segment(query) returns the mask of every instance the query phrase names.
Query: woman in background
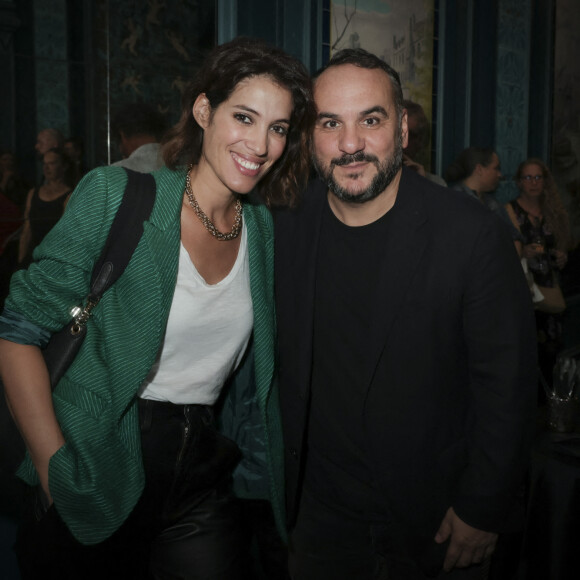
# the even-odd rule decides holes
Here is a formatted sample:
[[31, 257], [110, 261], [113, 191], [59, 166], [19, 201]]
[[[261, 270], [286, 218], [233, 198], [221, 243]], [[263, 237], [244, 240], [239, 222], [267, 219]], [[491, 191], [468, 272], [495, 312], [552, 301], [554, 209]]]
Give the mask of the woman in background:
[[30, 188], [30, 184], [23, 178], [19, 171], [17, 159], [13, 152], [4, 149], [0, 149], [0, 193], [2, 194], [18, 207], [22, 213], [28, 192]]
[[22, 225], [23, 217], [22, 206], [29, 188], [19, 176], [15, 157], [10, 151], [0, 150], [0, 309], [8, 293], [9, 281], [12, 274], [17, 266], [17, 262], [19, 242], [18, 238]]
[[41, 242], [62, 216], [66, 203], [76, 184], [74, 177], [73, 165], [66, 155], [62, 150], [54, 148], [46, 152], [43, 157], [43, 170], [44, 180], [41, 186], [30, 190], [27, 197], [24, 215], [24, 226], [20, 239], [18, 259], [20, 267], [27, 267], [32, 260], [32, 252]]
[[[24, 578], [83, 578], [239, 580], [245, 577], [246, 548], [232, 491], [232, 472], [242, 451], [233, 487], [242, 497], [268, 499], [281, 533], [284, 528], [283, 455], [277, 392], [274, 380], [275, 340], [272, 218], [267, 208], [248, 199], [251, 190], [271, 205], [292, 203], [308, 177], [308, 138], [315, 116], [308, 73], [296, 59], [260, 41], [238, 39], [215, 48], [184, 95], [182, 117], [163, 143], [166, 166], [153, 174], [158, 188], [154, 208], [126, 271], [104, 295], [87, 324], [87, 340], [52, 395], [40, 349], [50, 334], [69, 322], [69, 309], [87, 294], [93, 263], [98, 257], [125, 188], [126, 172], [120, 167], [99, 168], [86, 175], [72, 197], [63, 218], [40, 245], [30, 269], [16, 273], [0, 324], [0, 370], [10, 405], [30, 453], [19, 473], [30, 485], [39, 484], [50, 507], [46, 514], [23, 529], [17, 547]], [[220, 424], [236, 443], [216, 430], [216, 415], [221, 407]]]
[[[522, 240], [518, 249], [522, 257], [526, 259], [529, 272], [533, 275], [534, 282], [540, 286], [551, 288], [558, 284], [558, 271], [564, 268], [567, 262], [567, 249], [569, 241], [569, 222], [567, 213], [562, 203], [553, 177], [549, 169], [541, 159], [531, 158], [519, 164], [515, 177], [520, 195], [505, 206], [513, 225], [521, 232]], [[535, 310], [538, 339], [540, 368], [547, 383], [552, 384], [552, 371], [558, 353], [561, 347], [561, 319], [560, 315]]]

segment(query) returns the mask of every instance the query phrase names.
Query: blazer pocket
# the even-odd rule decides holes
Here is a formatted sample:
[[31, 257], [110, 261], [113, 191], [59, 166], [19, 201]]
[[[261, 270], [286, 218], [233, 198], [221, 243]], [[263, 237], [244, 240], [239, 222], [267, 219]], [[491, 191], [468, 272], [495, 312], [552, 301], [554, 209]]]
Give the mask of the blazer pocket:
[[94, 419], [100, 419], [110, 405], [109, 401], [93, 391], [89, 390], [82, 385], [69, 380], [67, 377], [63, 377], [53, 395], [56, 409], [62, 408], [62, 411], [68, 415], [75, 408]]

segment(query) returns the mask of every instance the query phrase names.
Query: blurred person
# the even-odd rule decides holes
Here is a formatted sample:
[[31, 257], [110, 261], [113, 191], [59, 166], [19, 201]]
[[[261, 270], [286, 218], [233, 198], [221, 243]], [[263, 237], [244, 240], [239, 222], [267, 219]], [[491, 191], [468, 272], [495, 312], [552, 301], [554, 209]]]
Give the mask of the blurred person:
[[52, 149], [62, 149], [64, 142], [64, 138], [62, 134], [58, 129], [52, 128], [47, 128], [40, 131], [37, 136], [37, 140], [35, 145], [35, 149], [40, 157], [43, 157], [45, 153]]
[[[563, 205], [552, 172], [540, 158], [529, 158], [518, 166], [515, 176], [520, 195], [505, 206], [515, 228], [521, 233], [522, 239], [519, 243], [519, 250], [525, 260], [535, 283], [540, 286], [551, 288], [559, 284], [558, 272], [566, 266], [568, 258], [567, 252], [570, 239], [570, 229], [568, 215]], [[556, 361], [557, 354], [561, 348], [561, 336], [562, 332], [561, 315], [535, 310], [538, 339], [540, 368], [547, 383], [552, 385], [552, 370]], [[539, 393], [541, 401], [543, 391]]]
[[34, 250], [59, 220], [63, 213], [69, 197], [76, 184], [72, 163], [61, 149], [49, 149], [43, 156], [43, 173], [44, 179], [42, 185], [29, 191], [24, 212], [24, 224], [19, 244], [18, 261], [20, 267], [27, 267], [32, 260], [32, 254]]
[[30, 185], [20, 174], [16, 157], [11, 151], [5, 150], [0, 150], [0, 192], [17, 206], [22, 211], [23, 211]]
[[[521, 252], [524, 258], [530, 261], [530, 268], [534, 268], [534, 258], [539, 257], [538, 250], [547, 250], [541, 254], [549, 253], [552, 257], [550, 264], [560, 270], [564, 268], [567, 262], [567, 251], [570, 238], [569, 218], [560, 197], [553, 175], [547, 166], [541, 159], [531, 158], [520, 164], [514, 177], [519, 190], [519, 196], [506, 205], [506, 209], [515, 226], [519, 228], [524, 237], [524, 241]], [[532, 243], [531, 238], [538, 235], [544, 236], [546, 244], [546, 248], [537, 248], [537, 244]], [[543, 274], [549, 277], [551, 272], [547, 271]]]
[[81, 139], [77, 137], [71, 137], [64, 141], [63, 149], [71, 161], [75, 169], [77, 183], [81, 178], [86, 172], [83, 156], [84, 158], [83, 144]]
[[[292, 203], [308, 177], [308, 136], [315, 114], [307, 71], [296, 59], [261, 41], [241, 38], [214, 48], [184, 94], [181, 119], [165, 138], [163, 153], [166, 166], [153, 174], [158, 189], [153, 210], [125, 273], [104, 295], [87, 325], [87, 340], [52, 395], [40, 348], [52, 333], [70, 321], [70, 304], [78, 304], [87, 293], [93, 263], [98, 257], [125, 188], [126, 172], [120, 167], [102, 167], [88, 173], [75, 190], [64, 216], [36, 251], [36, 263], [15, 275], [0, 325], [0, 370], [9, 402], [30, 452], [19, 473], [31, 485], [39, 484], [49, 508], [45, 515], [23, 527], [16, 549], [27, 578], [92, 579], [180, 578], [202, 580], [237, 580], [245, 577], [247, 535], [242, 530], [233, 493], [245, 498], [264, 501], [281, 534], [284, 530], [283, 453], [275, 375], [275, 333], [272, 216], [266, 207], [247, 195], [251, 192], [271, 205]], [[215, 430], [218, 413], [223, 432]]]
[[454, 161], [447, 169], [445, 173], [445, 179], [454, 188], [463, 191], [476, 198], [492, 210], [497, 203], [493, 205], [494, 198], [489, 194], [497, 189], [502, 176], [499, 157], [492, 148], [470, 147], [460, 152]]
[[403, 150], [403, 161], [406, 166], [414, 170], [431, 181], [440, 185], [446, 186], [445, 180], [435, 174], [426, 171], [423, 162], [429, 156], [428, 148], [430, 141], [430, 125], [422, 106], [420, 104], [410, 100], [404, 100], [403, 105], [407, 111], [408, 127], [408, 144]]
[[6, 248], [6, 245], [9, 241], [22, 225], [22, 213], [15, 203], [0, 191], [0, 255], [2, 255]]
[[113, 131], [118, 137], [119, 150], [124, 159], [111, 164], [115, 166], [120, 166], [144, 173], [153, 171], [163, 166], [163, 161], [160, 150], [160, 143], [166, 128], [166, 122], [164, 116], [151, 105], [144, 103], [134, 103], [123, 106], [116, 114], [112, 123]]
[[0, 190], [0, 307], [2, 306], [5, 298], [7, 296], [10, 278], [17, 265], [18, 245], [18, 238], [17, 233], [22, 225], [22, 213], [19, 207], [8, 197]]
[[495, 198], [492, 192], [496, 190], [502, 177], [499, 157], [492, 148], [470, 147], [460, 152], [454, 161], [447, 169], [444, 176], [452, 188], [464, 192], [484, 205], [501, 219], [508, 229], [514, 242], [518, 242], [521, 237], [518, 231], [513, 226], [505, 209]]
[[42, 159], [45, 153], [51, 149], [57, 149], [62, 150], [64, 142], [64, 136], [58, 129], [52, 128], [47, 128], [42, 130], [38, 133], [35, 148], [39, 162], [37, 164], [34, 182], [42, 184], [44, 180], [44, 177], [42, 165]]

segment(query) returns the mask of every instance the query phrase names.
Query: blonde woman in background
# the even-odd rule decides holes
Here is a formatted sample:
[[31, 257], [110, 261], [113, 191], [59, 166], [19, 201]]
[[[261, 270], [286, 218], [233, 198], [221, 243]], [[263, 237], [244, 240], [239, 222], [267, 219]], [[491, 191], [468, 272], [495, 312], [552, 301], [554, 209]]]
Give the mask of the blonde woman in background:
[[[520, 164], [515, 175], [515, 179], [520, 193], [518, 197], [507, 204], [506, 209], [513, 224], [521, 233], [523, 242], [516, 241], [516, 247], [521, 256], [526, 259], [529, 272], [538, 286], [552, 288], [558, 285], [558, 272], [564, 268], [567, 262], [567, 250], [569, 242], [569, 217], [563, 205], [551, 172], [545, 163], [537, 158], [530, 158]], [[540, 368], [546, 381], [551, 384], [553, 368], [557, 354], [561, 347], [561, 321], [559, 315], [536, 310]]]

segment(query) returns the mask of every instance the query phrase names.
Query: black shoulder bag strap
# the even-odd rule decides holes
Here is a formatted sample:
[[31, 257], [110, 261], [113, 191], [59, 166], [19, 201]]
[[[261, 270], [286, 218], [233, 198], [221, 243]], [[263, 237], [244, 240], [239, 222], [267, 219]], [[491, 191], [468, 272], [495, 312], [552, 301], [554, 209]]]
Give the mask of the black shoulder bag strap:
[[106, 290], [121, 276], [128, 264], [143, 234], [143, 222], [149, 218], [155, 202], [156, 184], [152, 175], [125, 169], [128, 175], [128, 180], [122, 201], [117, 211], [101, 254], [93, 269], [91, 280], [91, 286], [84, 308], [78, 307], [73, 310], [73, 320], [62, 329], [53, 334], [43, 353], [50, 377], [51, 388], [54, 389], [76, 356], [85, 337], [87, 329], [86, 324], [93, 310]]

